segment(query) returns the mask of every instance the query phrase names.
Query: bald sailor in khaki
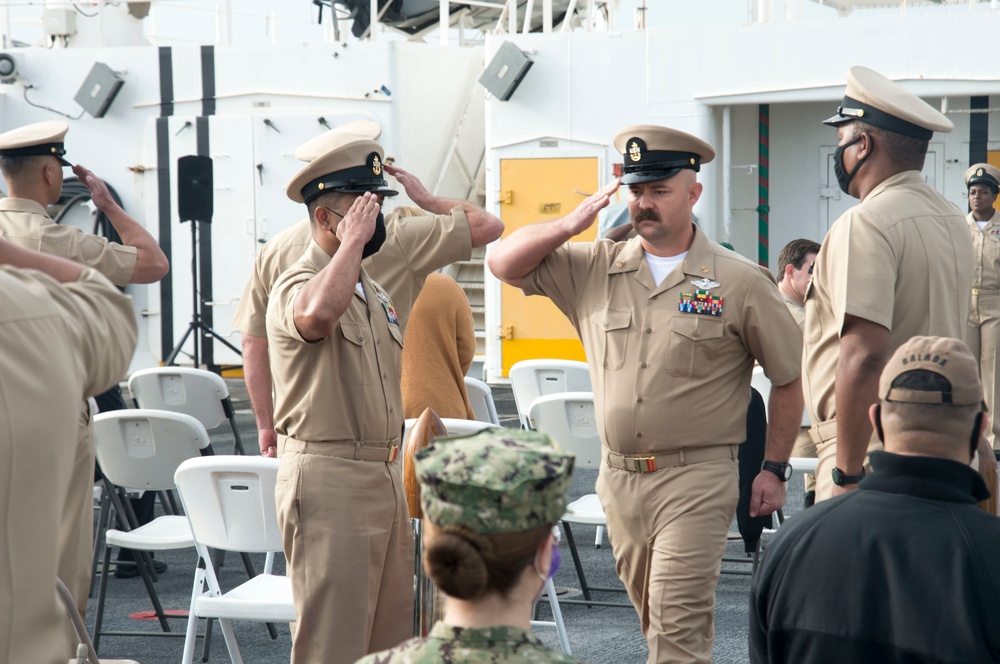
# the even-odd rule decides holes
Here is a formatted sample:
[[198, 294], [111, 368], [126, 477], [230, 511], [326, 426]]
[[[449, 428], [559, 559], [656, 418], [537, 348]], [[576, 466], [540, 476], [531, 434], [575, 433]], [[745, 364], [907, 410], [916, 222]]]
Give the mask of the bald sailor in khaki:
[[[1000, 346], [1000, 217], [994, 208], [1000, 189], [1000, 169], [988, 163], [978, 163], [969, 168], [965, 174], [970, 209], [966, 221], [972, 238], [974, 254], [974, 274], [966, 341], [972, 353], [979, 359], [986, 404], [990, 413], [996, 413], [996, 399], [1000, 389], [1000, 374], [997, 370]], [[1000, 430], [1000, 419], [993, 415], [991, 426], [987, 432], [987, 437], [995, 451], [1000, 445], [997, 434]]]
[[276, 502], [297, 617], [291, 657], [292, 664], [351, 663], [370, 651], [392, 647], [412, 634], [414, 550], [398, 455], [403, 422], [400, 376], [403, 335], [389, 294], [370, 279], [360, 262], [377, 251], [386, 237], [376, 193], [388, 193], [382, 173], [383, 149], [369, 138], [343, 140], [305, 166], [287, 185], [288, 198], [307, 205], [312, 225], [312, 240], [299, 260], [279, 277], [270, 295], [266, 323], [275, 398], [274, 417], [280, 455]]
[[[0, 237], [21, 246], [69, 259], [95, 269], [117, 286], [122, 287], [130, 283], [154, 283], [166, 275], [170, 265], [155, 239], [117, 204], [104, 183], [82, 165], [73, 166], [64, 157], [66, 153], [64, 142], [69, 126], [63, 121], [48, 121], [25, 126], [0, 134], [0, 170], [5, 180], [8, 196], [0, 201]], [[75, 465], [60, 541], [60, 576], [76, 598], [81, 616], [85, 615], [90, 586], [91, 559], [93, 542], [92, 495], [94, 461], [89, 406], [82, 402]], [[45, 208], [59, 200], [63, 182], [63, 167], [72, 166], [73, 172], [90, 191], [94, 205], [105, 214], [123, 239], [121, 245], [71, 226], [55, 224]]]
[[[425, 215], [402, 220], [393, 212], [385, 218], [386, 240], [379, 252], [365, 259], [363, 263], [370, 276], [390, 294], [404, 333], [410, 312], [427, 276], [434, 271], [457, 261], [470, 259], [473, 250], [497, 239], [504, 229], [498, 217], [470, 202], [432, 195], [415, 176], [402, 169], [383, 164], [386, 173], [394, 175], [412, 201], [426, 211]], [[274, 456], [276, 452], [270, 372], [265, 322], [269, 293], [278, 276], [299, 259], [311, 240], [310, 221], [305, 219], [276, 235], [261, 248], [233, 319], [233, 326], [241, 331], [245, 378], [257, 423], [259, 445], [263, 455]], [[380, 125], [368, 120], [359, 120], [342, 125], [311, 139], [295, 150], [295, 158], [310, 162], [346, 141], [362, 138], [378, 140], [381, 134]]]
[[839, 144], [833, 160], [841, 190], [861, 200], [833, 224], [817, 257], [806, 299], [806, 323], [803, 358], [803, 385], [819, 459], [816, 475], [818, 501], [856, 488], [865, 471], [867, 450], [880, 448], [868, 416], [869, 406], [877, 401], [878, 376], [890, 355], [911, 336], [927, 335], [961, 338], [965, 337], [973, 275], [972, 241], [961, 211], [923, 180], [920, 173], [932, 133], [952, 131], [952, 123], [936, 110], [898, 84], [865, 67], [850, 68], [845, 95], [836, 115], [824, 122], [837, 128]]
[[493, 275], [531, 295], [547, 295], [568, 318], [582, 340], [590, 368], [603, 454], [596, 488], [606, 513], [617, 569], [636, 610], [649, 647], [649, 662], [711, 662], [714, 599], [727, 532], [738, 501], [737, 447], [746, 439], [746, 421], [754, 359], [760, 361], [772, 383], [765, 467], [754, 480], [751, 513], [766, 515], [784, 505], [789, 456], [801, 421], [802, 405], [798, 351], [802, 334], [782, 300], [772, 273], [710, 240], [691, 220], [692, 208], [703, 191], [695, 173], [716, 154], [703, 140], [672, 128], [642, 125], [624, 128], [613, 141], [625, 164], [621, 183], [629, 188], [628, 209], [637, 237], [626, 241], [567, 242], [590, 225], [618, 188], [618, 180], [608, 184], [564, 218], [521, 228], [492, 249], [486, 258]]

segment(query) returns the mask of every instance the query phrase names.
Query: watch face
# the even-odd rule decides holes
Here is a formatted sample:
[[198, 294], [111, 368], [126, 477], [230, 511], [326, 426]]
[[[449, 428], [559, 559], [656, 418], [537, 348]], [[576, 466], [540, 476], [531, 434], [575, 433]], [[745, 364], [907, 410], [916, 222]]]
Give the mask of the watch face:
[[764, 461], [762, 465], [762, 469], [773, 473], [786, 482], [792, 477], [792, 466], [788, 463], [781, 463], [768, 461]]

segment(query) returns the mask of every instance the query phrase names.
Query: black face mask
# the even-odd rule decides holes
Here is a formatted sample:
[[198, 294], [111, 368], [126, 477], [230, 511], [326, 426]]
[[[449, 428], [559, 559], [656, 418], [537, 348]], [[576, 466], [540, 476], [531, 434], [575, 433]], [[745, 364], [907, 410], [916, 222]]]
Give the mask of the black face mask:
[[848, 143], [837, 147], [833, 155], [834, 163], [834, 171], [838, 184], [843, 192], [850, 195], [849, 189], [849, 185], [854, 176], [867, 157], [858, 160], [855, 166], [849, 174], [845, 171], [843, 160], [843, 154], [846, 149], [861, 140], [860, 133], [857, 137]]
[[375, 228], [371, 239], [364, 245], [362, 253], [362, 259], [366, 258], [378, 252], [386, 240], [387, 236], [383, 213], [379, 212], [375, 221]]

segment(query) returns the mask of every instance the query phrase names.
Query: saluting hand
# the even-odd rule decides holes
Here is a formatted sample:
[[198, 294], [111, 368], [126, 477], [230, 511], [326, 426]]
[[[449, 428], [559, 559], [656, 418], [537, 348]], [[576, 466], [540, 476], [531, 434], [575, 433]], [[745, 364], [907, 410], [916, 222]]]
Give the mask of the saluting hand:
[[592, 226], [598, 212], [609, 205], [612, 195], [618, 190], [620, 183], [619, 179], [615, 179], [593, 194], [584, 199], [573, 211], [564, 218], [564, 222], [568, 224], [574, 236]]
[[383, 167], [386, 172], [394, 177], [400, 185], [402, 185], [411, 201], [418, 206], [426, 209], [429, 199], [434, 198], [419, 179], [414, 175], [403, 169], [393, 165], [388, 164], [384, 164]]
[[86, 186], [90, 193], [92, 202], [100, 210], [106, 213], [110, 208], [119, 206], [114, 200], [106, 184], [91, 171], [78, 163], [71, 168], [75, 176]]
[[381, 208], [376, 197], [372, 192], [366, 192], [353, 202], [347, 213], [336, 227], [336, 236], [343, 245], [353, 241], [361, 245], [365, 243], [372, 237], [375, 227], [375, 220]]
[[750, 517], [764, 516], [771, 514], [783, 507], [786, 500], [786, 484], [776, 475], [769, 471], [761, 471], [754, 480], [752, 487], [752, 493], [749, 508]]

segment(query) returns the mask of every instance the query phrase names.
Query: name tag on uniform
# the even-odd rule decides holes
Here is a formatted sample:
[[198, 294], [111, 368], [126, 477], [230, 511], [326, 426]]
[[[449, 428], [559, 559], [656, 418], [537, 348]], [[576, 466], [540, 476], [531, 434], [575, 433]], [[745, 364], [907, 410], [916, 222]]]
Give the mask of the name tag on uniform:
[[399, 325], [399, 320], [394, 308], [387, 296], [387, 295], [380, 291], [377, 291], [377, 295], [384, 309], [390, 324]]
[[711, 295], [709, 291], [705, 290], [698, 290], [693, 293], [689, 292], [682, 292], [680, 295], [680, 301], [678, 307], [679, 312], [716, 316], [721, 316], [723, 309], [723, 300], [722, 296]]

